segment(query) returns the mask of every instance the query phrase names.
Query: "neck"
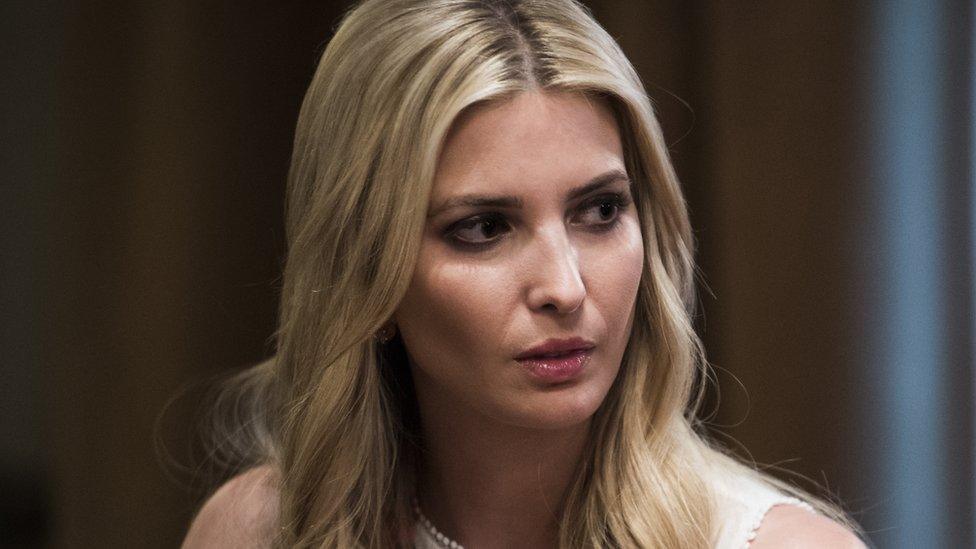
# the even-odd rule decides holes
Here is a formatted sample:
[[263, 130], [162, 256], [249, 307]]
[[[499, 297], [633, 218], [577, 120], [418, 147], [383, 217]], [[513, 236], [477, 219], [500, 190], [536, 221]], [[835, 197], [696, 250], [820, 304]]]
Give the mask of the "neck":
[[515, 547], [549, 548], [558, 546], [559, 519], [586, 442], [589, 422], [556, 430], [529, 429], [501, 423], [430, 394], [419, 383], [418, 394], [425, 444], [418, 489], [418, 499], [423, 512], [442, 533], [468, 547]]

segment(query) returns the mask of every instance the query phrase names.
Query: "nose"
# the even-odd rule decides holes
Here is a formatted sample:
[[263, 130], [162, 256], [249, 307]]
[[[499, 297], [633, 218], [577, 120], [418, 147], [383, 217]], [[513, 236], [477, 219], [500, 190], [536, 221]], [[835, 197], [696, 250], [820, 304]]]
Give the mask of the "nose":
[[581, 275], [578, 252], [570, 241], [564, 227], [556, 230], [539, 233], [538, 243], [529, 250], [530, 258], [525, 262], [531, 279], [527, 299], [531, 310], [554, 310], [561, 314], [567, 314], [575, 311], [581, 306], [586, 295], [586, 289]]

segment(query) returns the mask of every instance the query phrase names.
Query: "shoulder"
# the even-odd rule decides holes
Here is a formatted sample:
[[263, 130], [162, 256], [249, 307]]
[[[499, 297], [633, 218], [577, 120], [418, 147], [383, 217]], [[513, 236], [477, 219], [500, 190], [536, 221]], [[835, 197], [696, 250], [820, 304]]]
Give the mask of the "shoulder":
[[234, 477], [220, 487], [204, 504], [192, 522], [182, 547], [186, 549], [220, 547], [267, 547], [271, 544], [278, 504], [277, 479], [271, 466], [260, 466], [248, 470]]
[[824, 516], [795, 505], [782, 504], [771, 507], [762, 521], [754, 539], [750, 545], [750, 549], [770, 549], [774, 548], [807, 549], [828, 547], [842, 549], [866, 549], [865, 544], [852, 532], [842, 525]]

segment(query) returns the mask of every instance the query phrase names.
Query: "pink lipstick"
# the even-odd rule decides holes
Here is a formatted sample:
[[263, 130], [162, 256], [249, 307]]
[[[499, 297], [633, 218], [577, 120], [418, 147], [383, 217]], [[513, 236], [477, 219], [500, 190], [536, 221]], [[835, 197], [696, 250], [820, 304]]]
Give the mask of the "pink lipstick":
[[582, 349], [555, 356], [534, 356], [517, 360], [534, 378], [547, 383], [557, 383], [567, 381], [579, 375], [589, 361], [592, 351], [588, 349]]
[[529, 349], [515, 357], [521, 365], [525, 367], [532, 376], [541, 381], [551, 383], [556, 383], [566, 381], [578, 375], [589, 361], [594, 345], [591, 341], [578, 337], [566, 339], [550, 339]]

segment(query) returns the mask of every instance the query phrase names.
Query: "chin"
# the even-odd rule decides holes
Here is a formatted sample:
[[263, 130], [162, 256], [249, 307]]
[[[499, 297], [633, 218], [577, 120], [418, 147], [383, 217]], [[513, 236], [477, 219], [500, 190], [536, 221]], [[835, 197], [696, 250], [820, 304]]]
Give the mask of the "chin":
[[577, 384], [576, 386], [552, 387], [533, 395], [528, 407], [517, 410], [507, 410], [504, 414], [508, 423], [531, 429], [548, 430], [562, 429], [579, 426], [588, 422], [596, 412], [607, 393], [587, 384]]

